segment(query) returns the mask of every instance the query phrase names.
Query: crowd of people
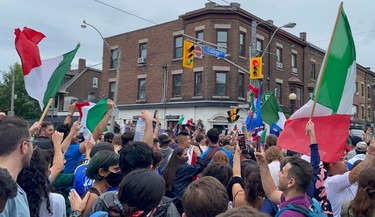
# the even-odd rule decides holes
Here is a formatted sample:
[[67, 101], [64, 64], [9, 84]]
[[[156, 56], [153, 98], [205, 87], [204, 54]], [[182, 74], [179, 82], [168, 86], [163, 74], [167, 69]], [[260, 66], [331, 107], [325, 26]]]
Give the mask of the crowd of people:
[[158, 115], [152, 116], [149, 111], [142, 111], [139, 115], [145, 122], [144, 136], [142, 141], [134, 141], [134, 124], [128, 122], [115, 126], [114, 131], [104, 133], [112, 112], [116, 105], [109, 99], [107, 111], [88, 139], [83, 139], [80, 133], [82, 126], [79, 120], [72, 122], [72, 116], [77, 111], [74, 103], [69, 108], [69, 113], [64, 122], [56, 126], [48, 122], [30, 124], [21, 118], [0, 114], [0, 217], [27, 216], [37, 217], [60, 216], [75, 217], [98, 216], [135, 217], [148, 216], [191, 217], [294, 216], [335, 216], [366, 217], [375, 216], [375, 140], [368, 139], [369, 131], [362, 137], [350, 137], [350, 144], [342, 155], [342, 159], [336, 162], [321, 162], [319, 151], [319, 141], [316, 141], [314, 124], [311, 120], [306, 123], [306, 133], [311, 142], [309, 157], [289, 150], [282, 150], [277, 147], [277, 136], [270, 134], [259, 149], [251, 132], [244, 131], [246, 146], [239, 145], [238, 138], [239, 129], [223, 134], [215, 128], [206, 129], [201, 121], [195, 124], [191, 121], [189, 125], [165, 130], [161, 133]]

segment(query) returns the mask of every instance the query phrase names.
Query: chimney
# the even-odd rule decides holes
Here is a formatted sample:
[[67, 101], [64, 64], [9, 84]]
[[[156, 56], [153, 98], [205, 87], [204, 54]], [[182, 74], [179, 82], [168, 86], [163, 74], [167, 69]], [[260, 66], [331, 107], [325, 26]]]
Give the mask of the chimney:
[[300, 39], [303, 39], [301, 40], [306, 41], [307, 37], [307, 33], [305, 32], [301, 32], [300, 35]]
[[240, 8], [240, 3], [235, 2], [231, 2], [233, 3], [230, 3], [230, 6], [236, 9], [239, 8]]
[[211, 9], [215, 8], [216, 3], [212, 2], [209, 2], [205, 4], [205, 8], [207, 9]]
[[81, 59], [80, 57], [78, 65], [78, 72], [82, 72], [86, 67], [86, 60], [85, 59]]

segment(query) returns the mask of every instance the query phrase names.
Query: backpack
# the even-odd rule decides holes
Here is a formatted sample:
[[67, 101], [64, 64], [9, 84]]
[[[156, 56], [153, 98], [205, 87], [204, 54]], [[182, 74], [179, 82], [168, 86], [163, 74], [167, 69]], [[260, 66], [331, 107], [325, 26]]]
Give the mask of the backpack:
[[153, 217], [180, 217], [180, 215], [174, 203], [173, 204], [173, 199], [171, 199], [167, 197], [163, 197], [161, 203], [158, 207], [156, 211], [153, 215]]
[[307, 209], [303, 207], [297, 205], [289, 204], [285, 207], [280, 210], [279, 211], [276, 215], [275, 217], [279, 217], [284, 211], [289, 210], [293, 210], [301, 213], [308, 217], [327, 217], [327, 216], [323, 211], [318, 201], [314, 198], [311, 199], [309, 198], [311, 202], [311, 205], [310, 209]]

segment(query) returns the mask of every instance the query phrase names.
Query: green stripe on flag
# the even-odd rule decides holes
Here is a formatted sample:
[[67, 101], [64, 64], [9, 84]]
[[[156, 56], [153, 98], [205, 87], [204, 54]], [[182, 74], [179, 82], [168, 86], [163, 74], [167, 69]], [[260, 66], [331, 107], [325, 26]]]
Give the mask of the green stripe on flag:
[[107, 102], [108, 99], [107, 98], [103, 98], [94, 106], [89, 110], [87, 114], [86, 127], [92, 132], [93, 132], [95, 128], [103, 118], [105, 115], [108, 109]]
[[73, 50], [63, 55], [63, 59], [53, 73], [48, 83], [48, 84], [43, 100], [44, 106], [46, 106], [50, 98], [55, 96], [60, 87], [65, 75], [67, 72], [75, 56], [77, 51], [81, 44], [77, 44], [76, 48]]
[[333, 114], [337, 112], [339, 107], [342, 100], [345, 84], [347, 81], [348, 74], [350, 66], [352, 65], [356, 58], [356, 54], [355, 47], [351, 32], [351, 29], [345, 13], [342, 8], [339, 14], [334, 34], [333, 33], [331, 42], [326, 59], [326, 65], [320, 73], [324, 72], [320, 88], [320, 93], [318, 97], [317, 102], [333, 110]]
[[272, 93], [267, 100], [263, 105], [261, 108], [261, 114], [263, 122], [267, 123], [268, 125], [272, 126], [273, 123], [277, 123], [278, 119], [279, 121], [279, 116], [278, 112], [282, 112], [277, 101], [275, 97], [274, 92], [272, 92]]

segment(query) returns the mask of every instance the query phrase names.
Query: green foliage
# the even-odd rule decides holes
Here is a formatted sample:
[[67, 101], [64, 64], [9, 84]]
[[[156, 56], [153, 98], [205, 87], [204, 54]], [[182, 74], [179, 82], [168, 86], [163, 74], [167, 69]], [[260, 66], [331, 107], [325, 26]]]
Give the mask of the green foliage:
[[12, 78], [13, 73], [15, 76], [15, 95], [17, 95], [17, 99], [14, 100], [14, 111], [16, 116], [19, 116], [25, 119], [32, 119], [39, 118], [42, 112], [41, 111], [38, 102], [29, 96], [25, 90], [23, 74], [21, 65], [19, 63], [15, 63], [14, 65], [9, 67], [9, 72], [2, 72], [3, 77], [3, 81], [0, 85], [0, 111], [6, 112], [10, 111], [11, 105]]

